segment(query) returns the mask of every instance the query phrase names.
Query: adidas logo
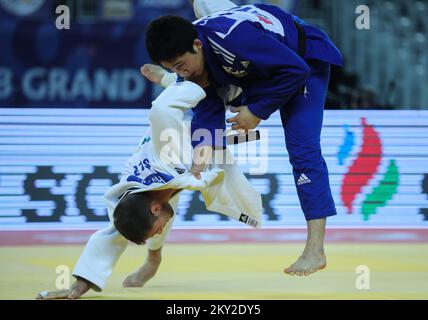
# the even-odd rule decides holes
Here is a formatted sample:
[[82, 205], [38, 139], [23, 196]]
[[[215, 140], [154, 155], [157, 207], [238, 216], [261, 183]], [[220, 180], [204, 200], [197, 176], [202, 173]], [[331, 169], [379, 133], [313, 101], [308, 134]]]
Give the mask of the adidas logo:
[[299, 178], [297, 182], [297, 185], [301, 185], [311, 183], [311, 181], [306, 175], [302, 173]]
[[242, 61], [239, 63], [241, 63], [243, 67], [244, 65], [244, 68], [247, 68], [250, 62], [251, 61]]

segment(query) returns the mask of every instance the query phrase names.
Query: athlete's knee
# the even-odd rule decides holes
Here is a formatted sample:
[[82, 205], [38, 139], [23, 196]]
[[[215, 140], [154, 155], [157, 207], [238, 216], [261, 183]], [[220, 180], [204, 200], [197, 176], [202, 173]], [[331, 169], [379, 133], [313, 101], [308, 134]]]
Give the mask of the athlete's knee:
[[289, 154], [289, 159], [294, 169], [301, 170], [306, 168], [317, 167], [324, 164], [324, 160], [322, 156], [321, 148], [319, 143], [296, 144], [291, 143], [287, 143], [287, 150]]

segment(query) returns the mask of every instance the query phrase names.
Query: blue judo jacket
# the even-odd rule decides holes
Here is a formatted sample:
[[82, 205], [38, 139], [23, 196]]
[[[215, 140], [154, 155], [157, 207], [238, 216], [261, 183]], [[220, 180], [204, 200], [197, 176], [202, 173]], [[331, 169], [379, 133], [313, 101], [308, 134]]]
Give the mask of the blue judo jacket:
[[[342, 58], [341, 53], [325, 33], [317, 27], [305, 23], [297, 17], [290, 14], [275, 6], [262, 4], [255, 4], [238, 7], [207, 16], [194, 22], [199, 38], [203, 43], [205, 62], [215, 86], [223, 86], [229, 84], [233, 84], [243, 88], [243, 104], [248, 106], [252, 113], [264, 120], [286, 103], [304, 84], [310, 73], [310, 68], [306, 62], [311, 59], [318, 60], [335, 65], [342, 65]], [[302, 25], [306, 35], [306, 51], [302, 59], [298, 54], [298, 32], [295, 25], [295, 21]], [[207, 123], [202, 116], [198, 121]]]

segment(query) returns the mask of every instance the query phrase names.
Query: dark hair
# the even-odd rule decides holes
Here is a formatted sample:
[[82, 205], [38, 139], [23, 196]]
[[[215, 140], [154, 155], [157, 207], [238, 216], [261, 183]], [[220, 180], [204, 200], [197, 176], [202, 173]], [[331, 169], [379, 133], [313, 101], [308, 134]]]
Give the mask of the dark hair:
[[126, 195], [120, 200], [115, 209], [113, 214], [114, 224], [119, 233], [129, 240], [137, 244], [144, 244], [153, 225], [157, 218], [151, 212], [151, 195], [147, 192], [142, 192], [138, 193], [134, 193]]
[[187, 52], [195, 53], [193, 46], [194, 40], [197, 39], [198, 35], [196, 28], [191, 22], [181, 17], [168, 15], [169, 16], [163, 16], [151, 22], [148, 27], [146, 34], [146, 47], [150, 57], [154, 63], [158, 64], [162, 61], [170, 61]]

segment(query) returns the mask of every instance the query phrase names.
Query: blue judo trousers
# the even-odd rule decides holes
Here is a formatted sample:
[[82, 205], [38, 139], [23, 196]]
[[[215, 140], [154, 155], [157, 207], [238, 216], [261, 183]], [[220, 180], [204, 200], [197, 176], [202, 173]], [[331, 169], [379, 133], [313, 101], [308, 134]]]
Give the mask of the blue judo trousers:
[[[216, 88], [232, 84], [240, 87], [244, 90], [235, 105], [246, 105], [253, 114], [266, 121], [272, 113], [279, 110], [284, 128], [286, 147], [288, 151], [298, 195], [306, 220], [318, 219], [337, 214], [329, 183], [328, 169], [321, 152], [320, 139], [325, 101], [328, 88], [331, 64], [342, 65], [342, 57], [340, 52], [324, 32], [275, 6], [257, 4], [238, 7], [208, 16], [194, 22], [199, 38], [202, 42], [205, 63], [213, 83]], [[213, 88], [207, 88], [207, 97], [193, 110], [192, 131], [201, 128], [212, 130], [225, 127], [223, 102], [215, 95]], [[301, 39], [302, 31], [305, 37], [304, 52], [301, 52]]]
[[293, 173], [300, 203], [305, 216], [306, 220], [325, 218], [336, 214], [335, 206], [330, 187], [328, 171], [326, 164], [321, 152], [320, 138], [323, 119], [324, 104], [327, 92], [330, 72], [330, 65], [323, 62], [313, 61], [310, 65], [311, 72], [306, 84], [306, 94], [299, 93], [294, 97], [285, 105], [280, 108], [280, 113], [285, 135], [285, 140], [290, 162], [293, 168]]

